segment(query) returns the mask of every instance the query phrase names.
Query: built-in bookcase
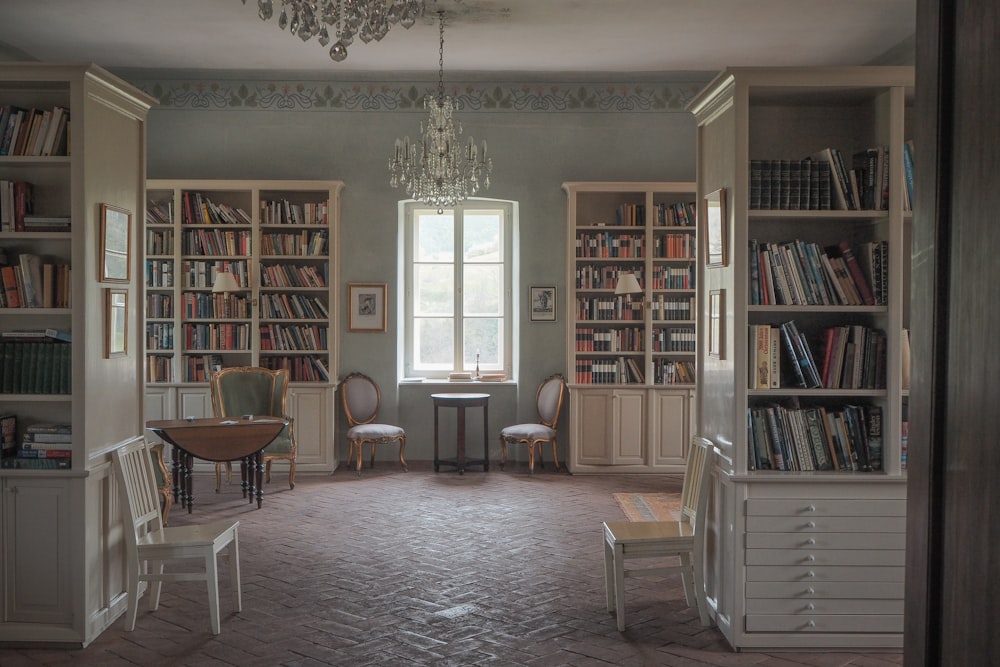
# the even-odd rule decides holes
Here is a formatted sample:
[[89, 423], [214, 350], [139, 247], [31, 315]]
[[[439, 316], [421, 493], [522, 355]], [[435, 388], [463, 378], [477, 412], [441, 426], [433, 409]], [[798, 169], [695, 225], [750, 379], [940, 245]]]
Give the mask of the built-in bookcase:
[[[904, 169], [905, 117], [914, 86], [912, 68], [732, 68], [722, 73], [689, 105], [698, 121], [698, 198], [722, 190], [725, 214], [721, 233], [729, 251], [726, 262], [699, 265], [699, 320], [722, 341], [719, 349], [698, 351], [698, 421], [694, 432], [712, 439], [717, 447], [713, 509], [707, 538], [718, 560], [706, 573], [718, 625], [735, 648], [794, 647], [900, 647], [902, 639], [906, 485], [899, 455], [903, 404], [901, 338], [907, 311], [909, 254]], [[725, 308], [712, 312], [718, 294]]]
[[[691, 392], [696, 382], [696, 306], [697, 208], [693, 183], [643, 183], [571, 182], [563, 185], [568, 196], [567, 321], [567, 376], [571, 385], [571, 422], [570, 469], [575, 472], [661, 471], [684, 465]], [[617, 285], [626, 275], [634, 277], [639, 292], [616, 295]]]

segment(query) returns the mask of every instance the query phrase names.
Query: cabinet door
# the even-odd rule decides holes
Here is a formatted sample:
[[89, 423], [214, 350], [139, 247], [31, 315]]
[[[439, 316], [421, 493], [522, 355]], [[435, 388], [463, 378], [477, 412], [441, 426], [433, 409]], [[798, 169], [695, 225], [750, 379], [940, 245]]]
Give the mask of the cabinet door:
[[206, 387], [202, 388], [181, 388], [178, 390], [179, 394], [179, 404], [180, 410], [178, 416], [185, 418], [189, 417], [202, 418], [214, 416], [214, 412], [212, 408], [210, 390]]
[[652, 392], [651, 418], [652, 422], [652, 466], [678, 466], [682, 471], [686, 460], [686, 449], [689, 441], [691, 400], [690, 391], [684, 390], [669, 391], [660, 390]]
[[613, 463], [618, 465], [629, 464], [641, 464], [645, 463], [646, 439], [646, 392], [642, 390], [628, 390], [620, 389], [614, 391], [613, 409], [614, 419], [614, 433], [613, 444], [614, 448]]
[[613, 442], [612, 433], [614, 397], [612, 390], [586, 390], [578, 391], [573, 397], [573, 413], [576, 426], [573, 445], [579, 453], [578, 457], [581, 464], [600, 465], [612, 464], [612, 448]]
[[3, 484], [4, 622], [64, 624], [72, 622], [71, 594], [69, 572], [70, 511], [69, 490], [65, 481], [54, 479], [31, 479], [19, 477], [5, 479]]
[[300, 465], [314, 464], [327, 466], [333, 462], [334, 455], [332, 423], [334, 419], [331, 399], [332, 389], [324, 387], [294, 387], [289, 390], [287, 405], [288, 414], [293, 418], [297, 448], [296, 462]]
[[[147, 386], [145, 396], [144, 411], [145, 421], [167, 420], [176, 418], [176, 401], [174, 388], [159, 388]], [[156, 444], [163, 441], [150, 432], [146, 432], [146, 437], [149, 442]]]

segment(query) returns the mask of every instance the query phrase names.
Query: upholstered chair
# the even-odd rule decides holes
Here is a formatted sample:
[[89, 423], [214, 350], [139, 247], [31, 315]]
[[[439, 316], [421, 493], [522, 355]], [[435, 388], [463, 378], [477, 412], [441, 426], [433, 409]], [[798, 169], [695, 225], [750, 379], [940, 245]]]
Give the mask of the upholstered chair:
[[376, 422], [381, 403], [380, 389], [373, 379], [362, 373], [354, 372], [344, 378], [340, 386], [342, 404], [349, 426], [347, 433], [349, 447], [348, 463], [356, 461], [357, 475], [361, 475], [363, 447], [367, 442], [371, 448], [370, 467], [374, 467], [376, 444], [399, 444], [399, 461], [404, 471], [408, 470], [404, 455], [406, 442], [405, 430], [398, 426]]
[[533, 473], [536, 455], [540, 465], [544, 465], [542, 461], [541, 447], [542, 443], [551, 442], [555, 468], [558, 472], [560, 466], [557, 451], [557, 425], [566, 390], [564, 375], [558, 373], [545, 378], [536, 391], [536, 406], [540, 422], [520, 424], [506, 427], [501, 431], [500, 440], [502, 455], [500, 466], [504, 469], [508, 453], [508, 444], [524, 443], [528, 446], [529, 471]]

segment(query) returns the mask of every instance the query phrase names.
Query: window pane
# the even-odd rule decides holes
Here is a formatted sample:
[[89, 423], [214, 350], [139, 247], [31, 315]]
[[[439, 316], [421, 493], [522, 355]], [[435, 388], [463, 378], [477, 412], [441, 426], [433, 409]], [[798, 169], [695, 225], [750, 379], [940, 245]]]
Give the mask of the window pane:
[[414, 316], [442, 315], [449, 316], [454, 315], [454, 269], [452, 265], [432, 264], [414, 266], [415, 297], [414, 304]]
[[440, 215], [436, 213], [426, 212], [417, 215], [415, 230], [415, 262], [452, 262], [454, 258], [454, 228], [452, 212], [446, 212]]
[[422, 369], [435, 368], [449, 370], [454, 366], [454, 330], [452, 318], [419, 318], [414, 321], [414, 347], [416, 355], [415, 368]]
[[503, 272], [502, 266], [493, 264], [485, 265], [474, 264], [465, 266], [463, 292], [463, 315], [468, 316], [502, 316]]
[[501, 217], [495, 213], [470, 213], [465, 214], [463, 220], [463, 250], [465, 262], [497, 262], [502, 261], [502, 250]]
[[479, 359], [480, 370], [489, 369], [499, 369], [503, 367], [502, 351], [503, 347], [501, 320], [496, 318], [476, 318], [464, 320], [464, 368], [474, 371], [476, 360], [476, 354], [480, 354]]

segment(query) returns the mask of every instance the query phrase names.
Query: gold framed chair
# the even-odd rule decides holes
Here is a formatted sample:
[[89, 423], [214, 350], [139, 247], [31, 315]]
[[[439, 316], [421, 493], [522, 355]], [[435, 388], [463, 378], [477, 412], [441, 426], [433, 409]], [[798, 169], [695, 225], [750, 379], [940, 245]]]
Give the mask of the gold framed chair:
[[[276, 438], [262, 451], [265, 468], [265, 481], [270, 483], [272, 462], [276, 460], [289, 461], [289, 488], [294, 490], [297, 447], [293, 419], [286, 414], [286, 402], [289, 383], [289, 373], [287, 369], [274, 370], [255, 366], [242, 366], [221, 369], [210, 374], [211, 399], [214, 412], [217, 417], [238, 419], [244, 415], [284, 417], [290, 421]], [[222, 463], [216, 463], [216, 491], [220, 488]], [[226, 463], [227, 481], [231, 478], [232, 463]]]
[[[149, 604], [151, 612], [158, 609], [162, 581], [206, 581], [211, 629], [214, 636], [220, 633], [220, 616], [218, 574], [218, 555], [224, 549], [228, 555], [231, 584], [235, 611], [242, 611], [238, 540], [238, 520], [231, 520], [175, 527], [164, 527], [159, 504], [151, 449], [142, 437], [116, 448], [112, 454], [112, 463], [122, 500], [122, 517], [125, 525], [127, 606], [125, 626], [127, 631], [134, 630], [137, 617], [138, 601], [142, 591], [140, 582], [148, 582]], [[200, 559], [205, 567], [200, 571], [164, 572], [165, 562]]]
[[340, 386], [342, 404], [349, 426], [347, 433], [350, 448], [348, 458], [349, 463], [356, 460], [357, 475], [361, 474], [363, 450], [364, 444], [369, 443], [371, 447], [370, 467], [374, 467], [376, 444], [399, 443], [399, 461], [404, 471], [408, 470], [405, 455], [406, 435], [404, 429], [398, 426], [376, 422], [381, 403], [381, 393], [377, 384], [371, 377], [359, 372], [352, 372], [343, 379]]
[[533, 474], [536, 454], [540, 465], [545, 466], [542, 460], [541, 443], [551, 442], [553, 458], [556, 471], [560, 468], [557, 451], [557, 426], [566, 390], [565, 378], [562, 374], [556, 373], [545, 378], [539, 386], [536, 393], [536, 406], [539, 417], [539, 423], [527, 423], [505, 427], [500, 433], [500, 442], [502, 453], [500, 468], [504, 469], [508, 453], [508, 444], [524, 443], [528, 445], [529, 471]]
[[[604, 555], [607, 610], [616, 614], [618, 631], [624, 631], [624, 578], [629, 577], [681, 574], [688, 607], [697, 605], [701, 624], [708, 627], [710, 620], [705, 590], [704, 569], [705, 527], [709, 495], [713, 444], [705, 438], [693, 437], [688, 455], [681, 495], [681, 518], [677, 521], [630, 521], [604, 522]], [[680, 561], [679, 565], [625, 569], [625, 560], [643, 558], [665, 558], [677, 556]]]
[[162, 500], [162, 520], [164, 525], [168, 525], [169, 515], [173, 503], [172, 482], [172, 476], [165, 460], [164, 450], [165, 446], [163, 442], [149, 446], [156, 488], [158, 494]]

